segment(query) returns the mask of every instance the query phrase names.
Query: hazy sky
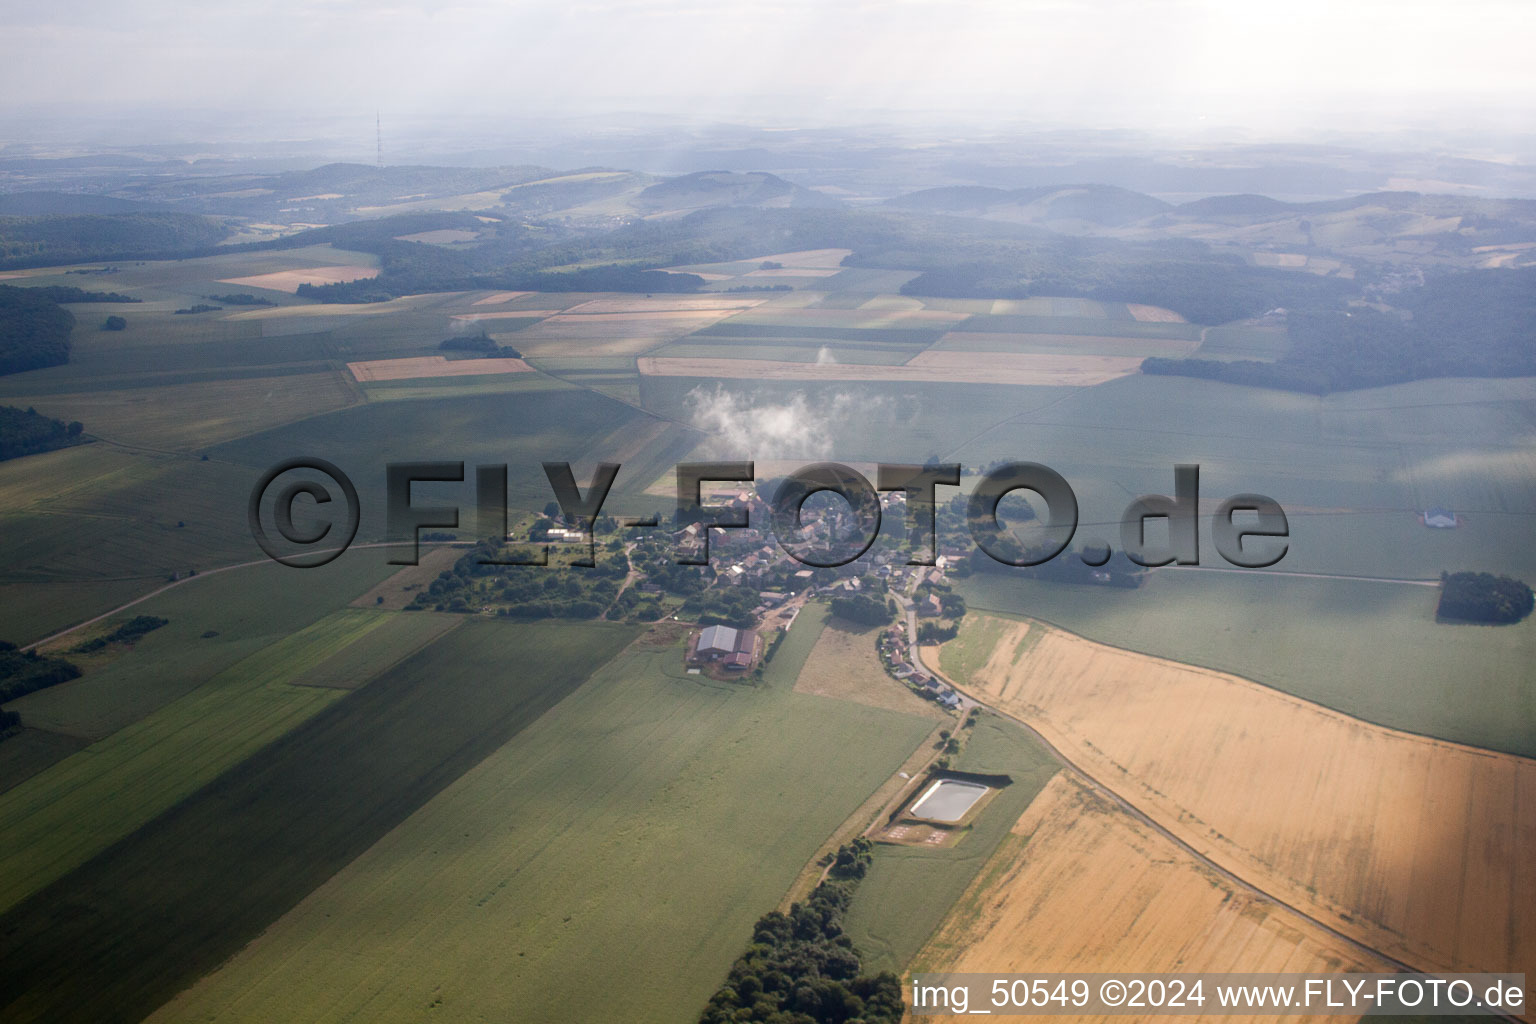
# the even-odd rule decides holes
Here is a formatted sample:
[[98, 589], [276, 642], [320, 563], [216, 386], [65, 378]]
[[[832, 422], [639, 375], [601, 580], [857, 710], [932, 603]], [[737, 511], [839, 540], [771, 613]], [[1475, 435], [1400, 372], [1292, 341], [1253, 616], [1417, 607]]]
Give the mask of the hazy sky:
[[1370, 106], [1407, 113], [1530, 115], [1536, 95], [1536, 4], [1529, 0], [796, 0], [745, 4], [719, 0], [575, 0], [571, 2], [280, 0], [242, 4], [137, 0], [0, 1], [0, 108], [10, 115], [62, 103], [99, 111], [121, 105], [346, 114], [379, 107], [405, 115], [454, 110], [539, 114], [549, 110], [642, 108], [719, 117], [774, 113], [813, 120], [869, 110], [955, 107], [994, 109], [1034, 120], [1099, 124], [1192, 121], [1304, 123], [1344, 107]]

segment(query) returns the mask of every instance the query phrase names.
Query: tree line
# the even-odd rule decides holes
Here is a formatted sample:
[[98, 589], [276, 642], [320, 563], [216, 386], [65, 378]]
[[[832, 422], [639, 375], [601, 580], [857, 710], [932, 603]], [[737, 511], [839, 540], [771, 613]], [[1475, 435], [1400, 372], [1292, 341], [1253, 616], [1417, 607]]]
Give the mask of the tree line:
[[10, 701], [30, 693], [77, 678], [81, 675], [80, 669], [68, 660], [40, 655], [33, 651], [21, 651], [12, 643], [0, 641], [0, 703]]
[[229, 234], [226, 228], [214, 218], [182, 213], [135, 213], [127, 214], [0, 216], [0, 268], [36, 267], [119, 259], [145, 259], [183, 255], [213, 246]]
[[82, 423], [76, 421], [66, 423], [40, 414], [31, 408], [24, 410], [8, 406], [0, 406], [0, 461], [43, 452], [84, 442]]
[[862, 964], [857, 950], [842, 925], [858, 883], [867, 872], [873, 850], [870, 841], [862, 837], [840, 848], [829, 865], [828, 876], [803, 903], [795, 903], [788, 914], [773, 911], [757, 920], [750, 945], [732, 966], [725, 982], [711, 998], [699, 1019], [700, 1024], [759, 1022], [766, 1024], [898, 1024], [905, 1010], [899, 978], [887, 971], [871, 976], [861, 974]]
[[67, 363], [70, 355], [70, 335], [76, 323], [75, 317], [55, 301], [33, 289], [0, 285], [0, 375]]

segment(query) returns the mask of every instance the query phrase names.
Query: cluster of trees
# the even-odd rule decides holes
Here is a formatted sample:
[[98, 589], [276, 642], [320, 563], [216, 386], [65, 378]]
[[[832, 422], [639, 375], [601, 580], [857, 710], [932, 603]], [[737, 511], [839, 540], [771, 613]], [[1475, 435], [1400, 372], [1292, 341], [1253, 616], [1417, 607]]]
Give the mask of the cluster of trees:
[[749, 628], [756, 622], [752, 610], [761, 602], [758, 593], [749, 586], [717, 586], [696, 593], [685, 601], [681, 608], [682, 614], [704, 625], [721, 624], [738, 628]]
[[920, 622], [917, 639], [920, 645], [934, 645], [943, 643], [953, 639], [958, 635], [958, 622], [945, 625], [932, 621]]
[[0, 703], [12, 700], [30, 693], [77, 678], [82, 675], [78, 667], [63, 659], [38, 655], [35, 651], [20, 651], [12, 643], [0, 641]]
[[75, 324], [75, 318], [70, 312], [38, 290], [0, 285], [0, 375], [67, 363], [70, 355], [70, 334]]
[[257, 296], [251, 293], [234, 293], [226, 295], [209, 295], [204, 297], [211, 301], [230, 306], [241, 306], [262, 307], [275, 306], [274, 302], [264, 297]]
[[29, 291], [47, 298], [56, 303], [80, 303], [87, 302], [125, 304], [140, 303], [141, 299], [114, 292], [102, 292], [83, 289], [73, 286], [50, 285], [46, 286], [28, 286]]
[[757, 921], [751, 944], [731, 968], [725, 983], [711, 998], [700, 1017], [700, 1024], [759, 1022], [775, 1024], [897, 1024], [905, 1011], [899, 978], [888, 972], [862, 977], [860, 956], [842, 926], [858, 882], [867, 871], [871, 850], [869, 840], [861, 838], [838, 850], [827, 877], [804, 903], [795, 903], [788, 914], [773, 911]]
[[657, 600], [641, 593], [636, 587], [631, 587], [621, 592], [606, 614], [606, 619], [619, 620], [627, 617], [637, 621], [650, 622], [658, 620], [664, 616], [665, 610]]
[[102, 325], [102, 330], [109, 331], [120, 331], [126, 329], [127, 323], [126, 318], [115, 315], [109, 315], [104, 321]]
[[1200, 359], [1147, 359], [1141, 367], [1144, 373], [1190, 376], [1248, 385], [1321, 394], [1444, 376], [1502, 377], [1536, 374], [1536, 352], [1531, 324], [1536, 321], [1536, 269], [1491, 269], [1441, 275], [1397, 299], [1399, 310], [1390, 313], [1369, 307], [1346, 310], [1301, 311], [1288, 316], [1291, 349], [1275, 363], [1248, 361], [1224, 362]]
[[199, 303], [190, 307], [177, 309], [172, 312], [178, 315], [197, 314], [222, 310], [222, 306]]
[[633, 557], [636, 564], [645, 575], [647, 582], [660, 588], [667, 593], [687, 598], [704, 590], [709, 584], [714, 575], [712, 568], [677, 563], [670, 548], [665, 545], [643, 545], [636, 548]]
[[482, 331], [480, 335], [452, 337], [439, 343], [438, 350], [454, 352], [459, 351], [476, 353], [481, 357], [521, 358], [521, 353], [511, 346], [500, 345]]
[[91, 653], [101, 650], [114, 643], [132, 643], [143, 636], [168, 624], [169, 620], [165, 618], [151, 615], [141, 615], [135, 617], [104, 636], [85, 641], [71, 648], [71, 653]]
[[844, 596], [835, 597], [829, 602], [832, 614], [851, 623], [868, 626], [882, 626], [890, 623], [895, 618], [895, 610], [887, 599], [861, 595]]
[[475, 613], [486, 607], [496, 607], [497, 616], [527, 620], [548, 618], [599, 619], [613, 602], [630, 566], [622, 551], [600, 551], [592, 568], [528, 567], [482, 564], [481, 559], [527, 558], [534, 554], [529, 549], [512, 552], [490, 541], [483, 541], [467, 552], [427, 587], [415, 595], [406, 610], [431, 610], [464, 613]]
[[21, 732], [23, 727], [18, 713], [0, 709], [0, 741]]
[[1440, 599], [1437, 611], [1438, 618], [1482, 623], [1501, 624], [1517, 622], [1529, 616], [1533, 609], [1533, 591], [1526, 583], [1510, 577], [1481, 572], [1442, 573]]
[[7, 406], [0, 406], [0, 461], [43, 452], [79, 443], [84, 440], [82, 423], [76, 421], [67, 423], [39, 414], [32, 407], [25, 410]]
[[142, 259], [185, 255], [214, 246], [229, 233], [217, 219], [181, 213], [132, 213], [122, 214], [0, 216], [0, 268], [44, 266], [122, 259]]

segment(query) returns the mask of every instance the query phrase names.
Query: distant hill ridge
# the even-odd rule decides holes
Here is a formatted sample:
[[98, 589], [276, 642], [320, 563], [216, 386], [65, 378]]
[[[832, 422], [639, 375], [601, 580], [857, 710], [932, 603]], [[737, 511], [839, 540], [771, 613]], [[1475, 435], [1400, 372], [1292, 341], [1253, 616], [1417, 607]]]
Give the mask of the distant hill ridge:
[[708, 206], [841, 207], [841, 202], [767, 172], [738, 172], [721, 170], [692, 173], [666, 179], [644, 189], [634, 201], [637, 208], [668, 209], [700, 208]]
[[0, 194], [0, 216], [93, 215], [105, 215], [163, 211], [164, 207], [137, 201], [102, 195], [48, 191], [30, 191]]
[[980, 186], [946, 186], [916, 191], [887, 200], [885, 206], [922, 212], [981, 215], [1011, 206], [1037, 206], [1040, 220], [1080, 219], [1108, 226], [1165, 214], [1174, 216], [1227, 217], [1334, 213], [1369, 207], [1442, 216], [1475, 215], [1494, 217], [1521, 216], [1536, 219], [1536, 200], [1495, 199], [1405, 191], [1377, 191], [1334, 200], [1288, 202], [1257, 194], [1215, 195], [1176, 205], [1139, 192], [1099, 183], [1021, 188], [1012, 190]]

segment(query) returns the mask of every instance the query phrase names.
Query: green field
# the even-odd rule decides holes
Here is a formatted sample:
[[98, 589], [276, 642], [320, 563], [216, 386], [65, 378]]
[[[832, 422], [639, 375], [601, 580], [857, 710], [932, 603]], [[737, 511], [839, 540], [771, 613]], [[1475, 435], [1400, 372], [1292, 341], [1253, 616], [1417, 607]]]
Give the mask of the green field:
[[[6, 840], [0, 860], [0, 909], [7, 908], [71, 871], [343, 696], [345, 690], [300, 684], [304, 674], [388, 623], [393, 614], [346, 608], [267, 647], [216, 674], [182, 698], [102, 739], [0, 796], [0, 820]], [[358, 657], [370, 655], [369, 644], [357, 646]]]
[[[352, 559], [341, 559], [322, 569], [301, 571], [264, 563], [188, 579], [100, 623], [66, 636], [47, 647], [75, 661], [85, 672], [81, 678], [29, 694], [9, 705], [23, 714], [27, 725], [90, 740], [98, 740], [191, 692], [220, 672], [320, 620], [373, 585], [393, 570], [370, 552], [357, 552]], [[169, 619], [168, 624], [131, 645], [85, 656], [67, 653], [70, 646], [140, 613]]]
[[[606, 624], [516, 626], [483, 622], [461, 629], [352, 694], [305, 687], [330, 707], [220, 775], [95, 859], [85, 862], [0, 917], [0, 1013], [9, 1021], [135, 1021], [245, 945], [261, 930], [569, 693], [635, 635], [631, 628]], [[337, 629], [373, 626], [391, 616], [347, 612]], [[430, 844], [451, 839], [434, 833]]]
[[870, 871], [858, 889], [847, 922], [848, 933], [859, 950], [867, 972], [886, 970], [901, 973], [980, 871], [1033, 798], [1058, 770], [1059, 764], [1021, 728], [989, 714], [982, 715], [953, 766], [957, 769], [987, 774], [1008, 774], [1014, 781], [995, 796], [957, 844], [951, 847], [931, 848], [883, 844], [876, 846]]
[[[1093, 388], [1064, 390], [1054, 402], [1021, 411], [944, 454], [969, 464], [1008, 459], [1040, 461], [1064, 475], [1076, 491], [1082, 515], [1078, 543], [1100, 538], [1118, 546], [1120, 516], [1135, 495], [1169, 493], [1175, 463], [1200, 465], [1203, 517], [1227, 496], [1247, 492], [1267, 494], [1287, 510], [1293, 538], [1281, 569], [1332, 574], [1433, 579], [1443, 570], [1476, 569], [1536, 578], [1536, 550], [1521, 542], [1536, 502], [1536, 381], [1427, 382], [1324, 398], [1168, 377], [1131, 376]], [[1459, 530], [1429, 530], [1420, 525], [1416, 512], [1435, 505], [1451, 508], [1467, 520]], [[1204, 525], [1206, 558], [1217, 559]]]
[[[166, 1009], [157, 1019], [268, 1020], [358, 1012], [373, 1020], [413, 1020], [434, 1004], [455, 1018], [674, 1021], [694, 1016], [750, 936], [752, 921], [774, 905], [819, 845], [912, 751], [932, 727], [931, 720], [793, 692], [790, 685], [818, 635], [821, 616], [807, 612], [771, 662], [765, 686], [722, 684], [684, 673], [680, 646], [634, 647], [327, 883], [245, 952]], [[603, 965], [603, 985], [590, 983], [597, 964]], [[482, 632], [472, 628], [460, 633], [467, 643]]]

